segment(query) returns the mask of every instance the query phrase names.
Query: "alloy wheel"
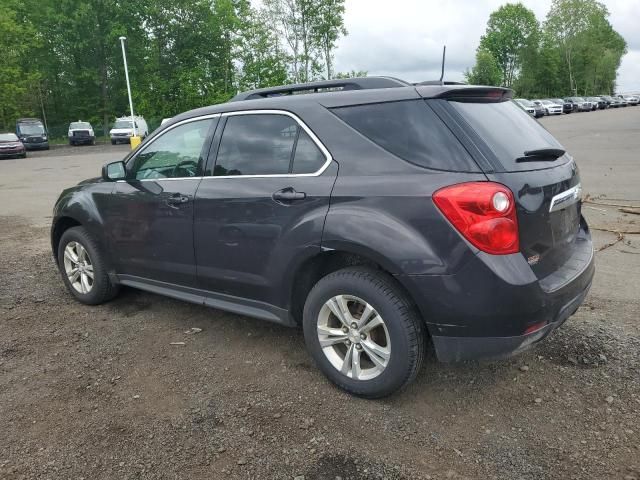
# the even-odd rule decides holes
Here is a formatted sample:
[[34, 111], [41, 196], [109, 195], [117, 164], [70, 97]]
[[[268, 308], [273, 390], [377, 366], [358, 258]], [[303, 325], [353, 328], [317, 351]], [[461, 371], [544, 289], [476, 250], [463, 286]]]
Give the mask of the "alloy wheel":
[[64, 251], [64, 269], [70, 284], [76, 291], [82, 294], [86, 294], [90, 292], [93, 287], [94, 277], [93, 265], [86, 249], [78, 242], [73, 241], [67, 244]]
[[320, 346], [326, 357], [334, 367], [344, 375], [355, 380], [370, 380], [381, 374], [386, 368], [389, 362], [391, 354], [391, 345], [389, 333], [385, 322], [375, 309], [367, 302], [357, 297], [349, 295], [336, 295], [328, 300], [322, 307], [319, 313], [317, 323], [317, 333]]

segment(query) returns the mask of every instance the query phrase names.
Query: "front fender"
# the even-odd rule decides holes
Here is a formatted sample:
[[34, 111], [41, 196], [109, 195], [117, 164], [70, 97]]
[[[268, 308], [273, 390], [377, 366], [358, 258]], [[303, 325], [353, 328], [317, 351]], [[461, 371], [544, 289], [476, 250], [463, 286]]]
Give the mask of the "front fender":
[[105, 247], [105, 226], [104, 213], [108, 206], [108, 200], [113, 190], [115, 184], [111, 182], [100, 182], [88, 184], [81, 184], [63, 191], [54, 206], [51, 230], [52, 253], [56, 256], [57, 242], [62, 234], [61, 227], [66, 230], [66, 226], [80, 224], [101, 244]]

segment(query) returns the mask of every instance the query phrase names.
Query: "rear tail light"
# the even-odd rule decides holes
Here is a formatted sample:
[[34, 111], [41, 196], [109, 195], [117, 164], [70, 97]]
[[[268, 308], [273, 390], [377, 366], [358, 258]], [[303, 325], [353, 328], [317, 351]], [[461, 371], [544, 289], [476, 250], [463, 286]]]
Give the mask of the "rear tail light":
[[434, 203], [459, 232], [472, 244], [479, 249], [490, 254], [501, 255], [519, 252], [519, 237], [514, 198], [512, 192], [503, 185], [491, 182], [469, 182], [443, 188], [435, 192], [433, 196]]

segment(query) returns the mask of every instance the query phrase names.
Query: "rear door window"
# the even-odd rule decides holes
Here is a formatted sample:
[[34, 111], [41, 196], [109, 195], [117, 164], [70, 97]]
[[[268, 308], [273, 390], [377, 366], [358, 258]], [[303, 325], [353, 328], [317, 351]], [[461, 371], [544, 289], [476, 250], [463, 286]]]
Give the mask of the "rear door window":
[[449, 101], [448, 103], [455, 109], [486, 144], [506, 171], [518, 171], [550, 168], [563, 163], [562, 159], [551, 161], [528, 162], [518, 163], [516, 159], [523, 156], [525, 151], [546, 148], [558, 148], [563, 149], [562, 145], [541, 125], [512, 101], [493, 103], [478, 103]]
[[292, 174], [310, 174], [318, 172], [328, 159], [305, 130], [290, 116], [278, 114], [244, 114], [228, 116], [221, 140], [213, 176], [279, 175]]
[[413, 164], [435, 170], [478, 172], [478, 166], [453, 134], [427, 104], [422, 100], [410, 100], [334, 108], [332, 112], [345, 122], [370, 140], [391, 153]]

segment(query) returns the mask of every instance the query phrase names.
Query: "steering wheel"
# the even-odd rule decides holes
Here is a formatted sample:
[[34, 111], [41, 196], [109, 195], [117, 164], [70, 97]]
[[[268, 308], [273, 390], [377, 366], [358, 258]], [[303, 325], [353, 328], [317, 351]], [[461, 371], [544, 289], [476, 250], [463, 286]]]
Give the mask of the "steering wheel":
[[171, 177], [174, 178], [180, 176], [176, 174], [180, 169], [185, 171], [188, 177], [195, 177], [197, 170], [198, 162], [191, 160], [186, 160], [178, 163], [173, 169], [171, 173]]

